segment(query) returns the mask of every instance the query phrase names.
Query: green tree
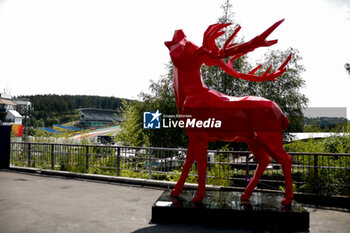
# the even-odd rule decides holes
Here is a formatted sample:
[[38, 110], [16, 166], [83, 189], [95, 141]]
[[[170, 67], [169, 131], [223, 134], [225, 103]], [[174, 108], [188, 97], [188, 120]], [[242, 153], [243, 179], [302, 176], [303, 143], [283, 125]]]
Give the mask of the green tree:
[[[217, 66], [210, 66], [210, 67], [203, 65], [201, 69], [202, 77], [204, 82], [208, 88], [213, 89], [231, 96], [240, 96], [245, 94], [244, 86], [246, 85], [247, 81], [235, 78], [229, 75]], [[224, 24], [231, 23], [231, 25], [225, 28], [225, 34], [220, 37], [216, 40], [217, 45], [220, 49], [222, 47], [229, 37], [239, 25], [235, 22], [234, 14], [232, 11], [232, 5], [229, 0], [226, 0], [224, 4], [220, 6], [223, 11], [223, 15], [218, 18], [218, 23], [222, 23]], [[233, 61], [233, 65], [236, 70], [242, 73], [249, 72], [251, 67], [248, 62], [247, 56], [243, 56]], [[243, 39], [236, 36], [231, 43], [242, 43]], [[224, 59], [226, 63], [228, 59]]]
[[147, 136], [142, 129], [142, 115], [140, 109], [142, 103], [136, 102], [130, 102], [124, 101], [121, 110], [123, 112], [122, 116], [125, 120], [120, 123], [121, 132], [117, 136], [117, 140], [123, 142], [123, 144], [133, 146], [149, 146], [149, 141]]
[[[216, 66], [209, 67], [205, 66], [202, 67], [202, 74], [203, 80], [208, 87], [216, 90], [228, 95], [235, 96], [244, 96], [251, 95], [260, 96], [274, 101], [280, 106], [282, 110], [288, 117], [291, 123], [287, 130], [290, 132], [299, 132], [303, 130], [303, 115], [302, 110], [306, 107], [308, 100], [305, 95], [301, 93], [301, 88], [304, 87], [305, 83], [301, 76], [305, 69], [301, 62], [302, 59], [298, 50], [291, 48], [284, 51], [274, 50], [269, 50], [264, 56], [260, 72], [264, 72], [271, 64], [272, 70], [276, 70], [291, 53], [293, 58], [289, 61], [287, 71], [275, 82], [252, 82], [232, 77]], [[231, 27], [227, 29], [225, 34], [217, 40], [218, 47], [222, 46], [238, 25], [234, 22], [234, 15], [231, 10], [232, 6], [229, 0], [227, 0], [221, 7], [223, 10], [223, 15], [218, 20], [219, 23], [232, 23]], [[248, 63], [247, 55], [234, 60], [233, 67], [238, 71], [242, 73], [247, 73], [254, 67]], [[242, 42], [242, 39], [236, 39], [235, 43]]]
[[[162, 77], [158, 82], [151, 82], [150, 89], [151, 93], [147, 94], [145, 93], [141, 93], [140, 96], [142, 98], [143, 106], [143, 111], [154, 111], [158, 109], [161, 113], [169, 115], [177, 115], [177, 110], [173, 85], [173, 67], [170, 62], [167, 66], [168, 73]], [[167, 128], [169, 129], [149, 130], [145, 130], [149, 138], [149, 140], [152, 146], [161, 147], [187, 147], [187, 136], [182, 128]]]
[[260, 96], [271, 100], [277, 103], [290, 120], [290, 124], [287, 131], [290, 132], [299, 132], [303, 131], [303, 120], [304, 118], [302, 110], [307, 106], [308, 99], [305, 95], [301, 93], [301, 88], [304, 88], [305, 82], [301, 76], [305, 69], [301, 62], [302, 59], [297, 49], [290, 48], [284, 51], [276, 50], [269, 50], [264, 56], [262, 64], [261, 72], [267, 69], [271, 64], [272, 70], [276, 70], [291, 53], [292, 57], [288, 64], [287, 71], [277, 79], [279, 81], [271, 82], [264, 82], [258, 83], [250, 82], [245, 85], [246, 94]]
[[[151, 81], [150, 88], [150, 93], [146, 93], [142, 92], [139, 96], [142, 101], [138, 102], [134, 102], [130, 104], [129, 109], [127, 108], [123, 115], [125, 120], [121, 125], [121, 132], [116, 139], [120, 140], [129, 145], [148, 145], [156, 147], [187, 147], [187, 137], [184, 132], [184, 130], [180, 128], [158, 129], [143, 129], [142, 123], [143, 119], [143, 112], [148, 111], [154, 111], [159, 110], [161, 113], [169, 115], [176, 115], [177, 111], [173, 86], [172, 65], [170, 62], [167, 66], [168, 73], [165, 75], [157, 82]], [[134, 135], [140, 133], [139, 137]]]
[[[239, 96], [254, 95], [264, 97], [275, 101], [288, 116], [291, 122], [289, 129], [291, 131], [301, 131], [303, 127], [303, 120], [302, 108], [306, 107], [307, 99], [300, 91], [304, 84], [301, 75], [305, 68], [300, 64], [301, 58], [297, 50], [291, 48], [284, 51], [269, 51], [264, 57], [262, 71], [267, 69], [268, 65], [272, 65], [272, 69], [277, 69], [283, 62], [289, 54], [293, 55], [286, 72], [275, 82], [262, 82], [256, 83], [235, 78], [227, 74], [217, 66], [208, 67], [203, 65], [201, 72], [204, 83], [210, 88], [232, 96]], [[158, 110], [164, 114], [176, 114], [177, 111], [173, 86], [173, 72], [172, 65], [170, 62], [167, 66], [168, 73], [160, 78], [157, 82], [152, 81], [150, 87], [150, 93], [140, 93], [141, 102], [137, 102], [137, 107], [134, 113], [140, 117], [140, 121], [137, 125], [146, 137], [151, 146], [170, 147], [187, 147], [187, 137], [183, 129], [171, 129], [149, 130], [142, 129], [141, 117], [144, 111], [153, 111]], [[230, 1], [226, 0], [222, 6], [223, 14], [217, 21], [221, 23], [232, 23], [232, 27], [225, 30], [228, 32], [217, 40], [218, 47], [221, 47], [237, 26], [234, 22]], [[246, 73], [253, 67], [249, 63], [247, 57], [244, 56], [235, 60], [233, 65], [238, 72]], [[209, 147], [213, 148], [221, 148], [223, 145], [219, 143]], [[127, 131], [127, 127], [122, 127], [123, 133], [128, 134], [133, 133]], [[239, 38], [236, 42], [240, 42]]]

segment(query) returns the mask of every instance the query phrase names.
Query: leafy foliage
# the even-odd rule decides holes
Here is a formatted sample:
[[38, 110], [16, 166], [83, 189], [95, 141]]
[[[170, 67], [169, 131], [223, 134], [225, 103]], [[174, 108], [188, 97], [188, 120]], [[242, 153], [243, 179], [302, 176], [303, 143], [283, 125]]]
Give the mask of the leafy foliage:
[[271, 65], [273, 70], [277, 69], [290, 54], [292, 54], [292, 58], [288, 64], [287, 70], [283, 75], [278, 78], [278, 81], [274, 82], [253, 83], [249, 83], [249, 90], [246, 91], [251, 94], [263, 97], [271, 100], [277, 103], [290, 120], [290, 124], [287, 131], [290, 132], [301, 132], [303, 129], [303, 118], [304, 118], [302, 110], [306, 108], [308, 100], [306, 96], [301, 93], [301, 88], [304, 88], [305, 82], [301, 76], [305, 69], [301, 62], [302, 59], [297, 49], [290, 48], [284, 51], [276, 50], [270, 50], [265, 54], [264, 58], [262, 70], [266, 70]]
[[134, 146], [149, 146], [149, 143], [148, 138], [144, 131], [142, 129], [142, 116], [140, 108], [143, 106], [138, 102], [129, 103], [125, 101], [124, 101], [121, 109], [122, 113], [122, 117], [125, 119], [120, 125], [120, 126], [123, 130], [116, 136], [118, 141], [122, 141], [124, 144]]
[[333, 136], [322, 139], [309, 139], [305, 141], [298, 140], [284, 145], [284, 146], [287, 151], [294, 152], [308, 152], [331, 153], [350, 153], [350, 123], [347, 123], [347, 127], [345, 127], [344, 134], [341, 136]]
[[[294, 170], [293, 175], [294, 183], [302, 182], [301, 186], [297, 185], [297, 190], [303, 192], [310, 192], [308, 193], [317, 192], [326, 195], [333, 195], [337, 194], [346, 195], [350, 195], [350, 189], [348, 185], [350, 181], [350, 171], [344, 168], [348, 167], [350, 161], [350, 157], [348, 156], [329, 155], [325, 156], [320, 155], [316, 156], [307, 156], [300, 155], [296, 156], [293, 156], [293, 164], [297, 166]], [[286, 151], [301, 152], [334, 153], [350, 153], [350, 136], [345, 134], [342, 136], [334, 136], [323, 139], [311, 139], [307, 141], [298, 141], [285, 145]], [[308, 167], [311, 168], [306, 170], [303, 168], [297, 169], [300, 167]]]

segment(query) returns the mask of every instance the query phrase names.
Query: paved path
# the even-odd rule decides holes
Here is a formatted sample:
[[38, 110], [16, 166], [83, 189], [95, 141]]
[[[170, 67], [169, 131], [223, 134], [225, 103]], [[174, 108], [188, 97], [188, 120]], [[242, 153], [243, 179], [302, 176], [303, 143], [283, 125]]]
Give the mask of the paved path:
[[[248, 233], [252, 231], [239, 229], [206, 227], [198, 225], [170, 224], [154, 224], [150, 222], [152, 205], [163, 191], [159, 189], [145, 188], [134, 186], [65, 178], [1, 171], [0, 169], [0, 233], [33, 232], [38, 233], [43, 232], [47, 233], [66, 232], [119, 232], [123, 233], [130, 232], [142, 233], [161, 232], [240, 232]], [[310, 232], [324, 232], [349, 233], [350, 225], [350, 213], [312, 208], [307, 208], [310, 213], [311, 225]]]

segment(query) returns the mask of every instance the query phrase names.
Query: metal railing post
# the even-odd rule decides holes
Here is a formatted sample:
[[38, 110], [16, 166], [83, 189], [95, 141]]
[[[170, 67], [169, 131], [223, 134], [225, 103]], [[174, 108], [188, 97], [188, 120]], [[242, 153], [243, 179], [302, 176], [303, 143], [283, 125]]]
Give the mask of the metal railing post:
[[86, 146], [86, 173], [89, 173], [89, 146]]
[[318, 156], [316, 153], [314, 156], [314, 192], [317, 193], [318, 193], [319, 189], [318, 191], [319, 188], [318, 185]]
[[247, 153], [246, 156], [246, 181], [248, 185], [249, 181], [249, 179], [248, 181], [249, 177], [249, 155], [251, 154]]
[[[207, 186], [208, 182], [208, 176], [209, 168], [211, 161], [210, 160], [209, 153], [207, 150], [207, 158], [206, 156], [207, 160], [206, 175], [205, 183]], [[217, 150], [215, 153], [217, 154]]]
[[120, 147], [118, 147], [117, 150], [117, 176], [120, 176]]
[[150, 149], [149, 154], [149, 179], [152, 179], [152, 151], [154, 150]]
[[28, 143], [28, 167], [31, 167], [31, 143]]
[[[182, 156], [186, 150], [175, 148], [162, 148], [118, 146], [105, 146], [50, 143], [22, 142], [10, 142], [10, 152], [15, 166], [32, 167], [42, 168], [43, 164], [50, 169], [55, 170], [56, 166], [61, 166], [61, 169], [69, 171], [76, 166], [83, 170], [82, 172], [89, 173], [90, 168], [90, 154], [93, 172], [94, 167], [104, 169], [112, 169], [117, 176], [123, 176], [125, 170], [133, 177], [143, 176], [148, 172], [148, 179], [153, 179], [153, 166], [154, 164], [156, 176], [158, 172], [171, 175], [183, 165]], [[293, 165], [294, 172], [295, 184], [300, 185], [300, 192], [314, 193], [318, 195], [327, 194], [336, 194], [345, 195], [349, 186], [345, 179], [334, 180], [340, 177], [345, 176], [350, 170], [348, 163], [350, 160], [350, 153], [327, 153], [305, 152], [289, 152], [295, 157]], [[207, 155], [212, 153], [217, 157], [222, 154], [227, 154], [232, 153], [239, 156], [237, 160], [235, 155], [233, 161], [212, 161], [208, 158], [208, 170], [215, 169], [208, 173], [206, 181], [210, 184], [212, 179], [226, 179], [240, 184], [244, 182], [244, 174], [246, 177], [246, 185], [249, 181], [250, 175], [250, 168], [254, 163], [250, 163], [251, 155], [249, 152], [237, 151], [231, 151], [223, 152], [210, 150]], [[262, 181], [266, 187], [276, 188], [284, 180], [276, 179], [274, 175], [280, 171], [280, 166], [272, 166]], [[113, 147], [113, 162], [109, 158], [94, 156], [101, 151], [108, 150]], [[222, 166], [229, 169], [222, 175]], [[233, 173], [240, 175], [235, 177], [231, 173], [231, 168]], [[181, 160], [176, 157], [180, 156]], [[107, 160], [108, 163], [103, 163]]]
[[54, 144], [51, 144], [51, 170], [54, 170], [55, 159], [54, 156]]

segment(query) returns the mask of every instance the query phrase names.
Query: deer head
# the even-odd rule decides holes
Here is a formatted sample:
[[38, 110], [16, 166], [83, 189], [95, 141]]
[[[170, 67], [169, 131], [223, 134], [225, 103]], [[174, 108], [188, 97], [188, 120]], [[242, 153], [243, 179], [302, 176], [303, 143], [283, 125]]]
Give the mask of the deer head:
[[[262, 47], [267, 47], [276, 44], [278, 40], [266, 40], [266, 38], [285, 20], [283, 19], [274, 24], [261, 34], [249, 41], [239, 45], [235, 43], [231, 43], [241, 28], [240, 25], [224, 44], [220, 50], [214, 41], [226, 32], [221, 30], [232, 24], [219, 24], [221, 23], [214, 24], [208, 27], [204, 34], [202, 47], [197, 47], [194, 43], [188, 40], [182, 30], [176, 30], [173, 37], [172, 41], [164, 42], [170, 51], [170, 55], [175, 66], [178, 67], [194, 67], [198, 68], [203, 63], [209, 66], [217, 65], [227, 73], [235, 77], [251, 81], [255, 81], [259, 82], [264, 81], [276, 81], [278, 76], [282, 75], [286, 71], [285, 67], [291, 58], [290, 54], [283, 64], [276, 70], [270, 73], [271, 69], [271, 65], [262, 75], [258, 76], [254, 74], [261, 68], [261, 64], [247, 74], [239, 73], [233, 66], [233, 61], [246, 54], [253, 51], [257, 48]], [[224, 58], [230, 58], [227, 63], [222, 60]]]
[[176, 67], [191, 67], [195, 65], [200, 66], [199, 62], [195, 62], [197, 61], [199, 57], [197, 53], [199, 47], [192, 42], [188, 40], [183, 31], [181, 30], [176, 30], [173, 37], [172, 41], [168, 41], [164, 43], [168, 48], [169, 49], [171, 58], [173, 62]]

